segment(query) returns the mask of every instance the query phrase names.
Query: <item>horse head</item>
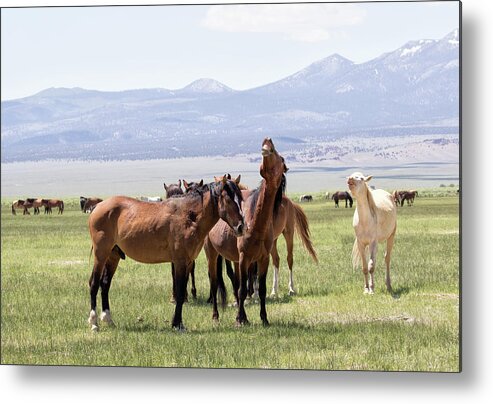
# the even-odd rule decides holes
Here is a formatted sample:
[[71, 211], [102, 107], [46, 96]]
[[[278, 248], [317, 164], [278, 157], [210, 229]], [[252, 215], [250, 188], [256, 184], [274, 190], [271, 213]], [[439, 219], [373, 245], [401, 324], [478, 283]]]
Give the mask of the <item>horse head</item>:
[[283, 174], [289, 170], [285, 163], [284, 158], [278, 154], [272, 141], [270, 138], [265, 138], [263, 142], [261, 151], [262, 155], [262, 162], [260, 168], [260, 175], [268, 182], [273, 182], [278, 188], [281, 182]]
[[356, 172], [352, 174], [347, 178], [347, 184], [351, 194], [356, 195], [364, 190], [366, 191], [367, 187], [366, 183], [372, 179], [371, 175], [365, 177], [362, 173], [358, 172]]
[[[213, 193], [217, 196], [219, 217], [225, 221], [233, 230], [237, 237], [242, 236], [245, 227], [244, 224], [244, 218], [241, 206], [243, 200], [241, 191], [237, 185], [236, 181], [228, 180], [226, 175], [221, 178], [215, 177], [215, 183], [213, 183]], [[239, 177], [237, 179], [239, 183]]]

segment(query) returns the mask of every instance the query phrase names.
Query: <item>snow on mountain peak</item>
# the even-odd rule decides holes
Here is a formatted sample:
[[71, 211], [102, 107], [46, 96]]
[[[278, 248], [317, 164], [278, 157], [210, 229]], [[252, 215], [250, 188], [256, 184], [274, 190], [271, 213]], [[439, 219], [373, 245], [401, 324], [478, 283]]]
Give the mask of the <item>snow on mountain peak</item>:
[[220, 93], [233, 91], [232, 89], [221, 83], [213, 79], [206, 78], [202, 78], [192, 82], [192, 83], [183, 88], [182, 91], [198, 93]]

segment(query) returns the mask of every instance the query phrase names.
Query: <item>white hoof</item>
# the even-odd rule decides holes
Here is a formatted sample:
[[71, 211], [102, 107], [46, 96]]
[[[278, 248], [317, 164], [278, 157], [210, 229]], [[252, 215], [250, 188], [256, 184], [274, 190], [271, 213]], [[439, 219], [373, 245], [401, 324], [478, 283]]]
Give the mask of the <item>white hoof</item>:
[[88, 320], [88, 323], [93, 327], [97, 327], [97, 314], [95, 310], [91, 310], [90, 313]]
[[110, 326], [114, 326], [115, 325], [111, 317], [110, 310], [106, 310], [101, 313], [100, 320]]
[[370, 289], [366, 287], [365, 286], [364, 293], [365, 294], [369, 294], [370, 293]]
[[96, 325], [92, 325], [91, 327], [91, 331], [96, 332], [100, 331], [99, 330], [99, 327]]
[[296, 294], [297, 292], [293, 289], [290, 289], [289, 294], [291, 296], [297, 295]]

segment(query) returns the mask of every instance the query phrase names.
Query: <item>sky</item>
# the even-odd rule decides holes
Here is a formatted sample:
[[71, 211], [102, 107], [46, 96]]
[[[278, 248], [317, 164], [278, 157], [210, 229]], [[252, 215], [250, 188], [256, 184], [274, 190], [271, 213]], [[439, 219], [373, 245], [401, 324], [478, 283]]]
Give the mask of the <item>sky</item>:
[[166, 6], [62, 7], [48, 8], [1, 8], [1, 100], [7, 100], [25, 97], [51, 87], [71, 87], [108, 91], [147, 88], [179, 89], [200, 78], [213, 78], [236, 90], [252, 88], [281, 79], [302, 69], [315, 61], [337, 53], [357, 63], [368, 61], [386, 52], [397, 49], [412, 39], [439, 39], [459, 26], [459, 3], [455, 1], [409, 2], [297, 4]]

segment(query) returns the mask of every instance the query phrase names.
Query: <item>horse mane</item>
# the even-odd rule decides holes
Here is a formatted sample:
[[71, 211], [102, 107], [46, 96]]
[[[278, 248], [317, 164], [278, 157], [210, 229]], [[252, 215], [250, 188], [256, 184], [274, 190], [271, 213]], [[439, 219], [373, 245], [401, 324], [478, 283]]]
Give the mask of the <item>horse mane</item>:
[[[173, 199], [197, 198], [198, 197], [203, 198], [204, 192], [209, 192], [214, 201], [217, 201], [220, 195], [221, 189], [220, 187], [221, 183], [216, 182], [212, 182], [198, 187], [198, 184], [192, 183], [194, 185], [188, 189], [184, 194], [173, 195], [172, 198]], [[222, 189], [226, 191], [229, 197], [233, 200], [237, 199], [240, 204], [243, 200], [241, 191], [235, 182], [228, 179], [224, 184]]]
[[[276, 196], [275, 196], [273, 212], [274, 218], [277, 217], [278, 212], [282, 202], [282, 198], [285, 192], [287, 181], [285, 174], [282, 174], [281, 182], [276, 192]], [[251, 217], [248, 219], [252, 220], [258, 201], [261, 189], [265, 186], [265, 180], [262, 180], [258, 188], [253, 191], [249, 199], [249, 210]]]

